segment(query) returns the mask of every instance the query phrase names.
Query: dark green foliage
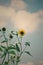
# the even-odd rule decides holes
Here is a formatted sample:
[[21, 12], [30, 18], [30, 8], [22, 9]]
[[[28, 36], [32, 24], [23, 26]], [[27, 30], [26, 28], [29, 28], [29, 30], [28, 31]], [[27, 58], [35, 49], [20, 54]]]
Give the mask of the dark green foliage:
[[8, 65], [8, 62], [6, 61], [5, 60], [4, 65]]
[[32, 56], [29, 51], [25, 51], [25, 53], [31, 56]]
[[26, 44], [26, 46], [30, 46], [30, 42], [26, 42], [25, 46]]
[[16, 44], [16, 49], [19, 53], [20, 51], [20, 49], [17, 43]]
[[16, 49], [15, 46], [10, 46], [9, 45], [8, 50], [11, 50], [14, 49], [12, 50]]
[[9, 50], [9, 54], [11, 54], [15, 55], [16, 54], [15, 51], [11, 50], [10, 52]]
[[[30, 42], [26, 42], [25, 45], [24, 50], [22, 47], [22, 36], [21, 38], [18, 34], [18, 31], [14, 32], [15, 31], [11, 31], [9, 36], [6, 35], [6, 28], [4, 27], [1, 29], [0, 30], [2, 34], [2, 38], [3, 36], [2, 40], [1, 44], [3, 45], [0, 45], [0, 50], [1, 54], [0, 52], [0, 58], [2, 58], [2, 63], [0, 65], [9, 65], [9, 60], [12, 64], [13, 62], [13, 65], [17, 65], [20, 61], [20, 59], [22, 55], [24, 52], [29, 55], [32, 56], [29, 51], [25, 51], [27, 46], [31, 47], [30, 46]], [[16, 39], [14, 37], [15, 35], [18, 41], [15, 43], [15, 41], [12, 45], [9, 41], [13, 41], [10, 39]], [[24, 32], [22, 31], [19, 33], [22, 35], [24, 35]], [[2, 43], [5, 43], [5, 45], [3, 44]], [[6, 59], [7, 56], [7, 61]], [[3, 39], [4, 37], [4, 41]]]
[[0, 47], [3, 49], [6, 49], [6, 47], [1, 45]]
[[9, 37], [11, 40], [13, 37], [11, 33]]
[[17, 62], [16, 60], [17, 63], [20, 62], [20, 56], [17, 56]]
[[1, 28], [0, 31], [1, 33]]
[[8, 41], [6, 40], [5, 40], [0, 43], [6, 43]]
[[1, 55], [1, 59], [2, 58], [5, 56], [6, 56], [7, 53], [5, 52]]
[[0, 46], [0, 51], [4, 51], [3, 50]]

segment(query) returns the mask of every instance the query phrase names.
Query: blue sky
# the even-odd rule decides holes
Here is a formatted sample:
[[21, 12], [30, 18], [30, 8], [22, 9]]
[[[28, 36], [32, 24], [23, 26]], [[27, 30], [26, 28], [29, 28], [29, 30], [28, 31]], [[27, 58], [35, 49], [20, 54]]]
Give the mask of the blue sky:
[[35, 12], [41, 9], [43, 9], [43, 0], [24, 0], [28, 5], [29, 6], [31, 7], [30, 11], [33, 12]]
[[0, 0], [0, 5], [7, 6], [11, 5], [10, 4], [10, 1], [12, 0]]
[[[43, 0], [22, 0], [28, 5], [27, 9], [28, 10], [31, 12], [35, 12], [41, 9], [43, 10]], [[10, 6], [11, 0], [0, 0], [0, 5]], [[31, 8], [28, 9], [29, 6]]]
[[26, 30], [27, 32], [26, 36], [25, 36], [23, 41], [24, 43], [26, 39], [26, 41], [31, 41], [31, 50], [30, 48], [31, 54], [34, 56], [32, 57], [29, 56], [29, 57], [25, 55], [23, 56], [22, 61], [21, 61], [23, 65], [43, 65], [43, 0], [0, 0], [0, 28], [2, 28], [4, 26], [9, 29], [11, 30], [15, 28], [16, 29], [21, 29], [22, 28]]

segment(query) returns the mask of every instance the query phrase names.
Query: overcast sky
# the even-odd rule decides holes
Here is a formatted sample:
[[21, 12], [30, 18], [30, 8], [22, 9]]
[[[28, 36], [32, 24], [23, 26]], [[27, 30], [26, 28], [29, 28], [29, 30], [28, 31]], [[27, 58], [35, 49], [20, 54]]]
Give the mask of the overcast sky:
[[23, 43], [26, 39], [26, 41], [31, 41], [31, 50], [30, 48], [31, 54], [34, 56], [32, 57], [31, 57], [27, 55], [28, 56], [24, 55], [22, 58], [22, 59], [21, 63], [22, 61], [21, 65], [43, 65], [43, 0], [0, 0], [0, 28], [4, 27], [4, 25], [7, 29], [11, 30], [18, 29], [16, 30], [20, 29], [24, 29], [27, 33], [25, 37], [24, 38]]

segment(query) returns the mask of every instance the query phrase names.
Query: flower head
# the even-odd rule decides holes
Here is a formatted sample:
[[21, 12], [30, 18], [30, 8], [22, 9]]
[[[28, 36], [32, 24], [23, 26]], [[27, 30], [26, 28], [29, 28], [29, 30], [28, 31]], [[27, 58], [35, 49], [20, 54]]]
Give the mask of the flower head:
[[6, 31], [6, 28], [4, 27], [3, 26], [2, 31]]
[[22, 29], [23, 30], [19, 30], [18, 34], [21, 36], [24, 36], [25, 35], [25, 31]]
[[0, 30], [1, 32], [1, 28]]
[[10, 36], [10, 40], [11, 39], [14, 37], [10, 34], [9, 38]]

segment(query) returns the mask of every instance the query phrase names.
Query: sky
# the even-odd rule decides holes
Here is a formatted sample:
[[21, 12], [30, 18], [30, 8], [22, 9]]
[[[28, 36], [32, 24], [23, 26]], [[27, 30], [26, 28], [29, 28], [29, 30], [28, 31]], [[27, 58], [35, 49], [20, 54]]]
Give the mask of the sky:
[[19, 30], [20, 29], [24, 29], [26, 32], [27, 33], [23, 39], [23, 42], [27, 41], [31, 41], [31, 47], [30, 51], [33, 56], [34, 57], [31, 57], [27, 55], [23, 55], [20, 65], [43, 65], [43, 0], [0, 0], [0, 28], [5, 27], [9, 30], [15, 30], [13, 29]]

